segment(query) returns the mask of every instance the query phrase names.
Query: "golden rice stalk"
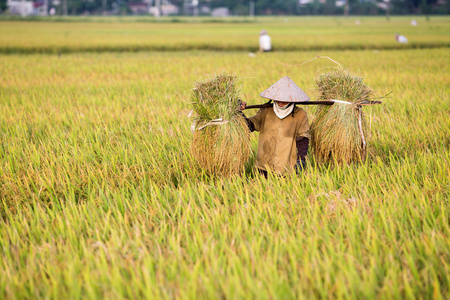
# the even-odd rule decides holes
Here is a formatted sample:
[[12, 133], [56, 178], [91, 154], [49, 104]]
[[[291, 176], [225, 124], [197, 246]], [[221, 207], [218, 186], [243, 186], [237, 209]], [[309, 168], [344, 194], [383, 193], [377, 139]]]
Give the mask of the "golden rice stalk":
[[[250, 134], [244, 118], [239, 109], [239, 92], [236, 86], [237, 77], [232, 75], [220, 74], [206, 81], [196, 82], [191, 97], [193, 110], [197, 116], [195, 120], [196, 127], [191, 148], [194, 157], [199, 163], [208, 173], [221, 176], [229, 176], [235, 174], [239, 174], [244, 168], [245, 163], [250, 155]], [[219, 123], [213, 123], [220, 118]]]
[[319, 93], [319, 100], [326, 100], [335, 99], [350, 102], [353, 104], [346, 104], [336, 103], [330, 106], [320, 106], [317, 110], [314, 120], [311, 126], [311, 144], [316, 160], [321, 163], [326, 163], [328, 162], [340, 164], [361, 161], [365, 159], [367, 143], [367, 131], [366, 124], [361, 108], [360, 103], [369, 99], [373, 93], [373, 90], [362, 82], [363, 78], [351, 74], [348, 70], [338, 69], [333, 71], [321, 74], [316, 79], [317, 89]]

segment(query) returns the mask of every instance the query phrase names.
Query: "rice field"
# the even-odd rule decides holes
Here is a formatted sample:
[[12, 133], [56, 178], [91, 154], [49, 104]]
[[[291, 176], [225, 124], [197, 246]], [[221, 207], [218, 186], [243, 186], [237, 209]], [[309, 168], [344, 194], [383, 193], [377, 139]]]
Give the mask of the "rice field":
[[[348, 18], [338, 17], [325, 18], [321, 17], [239, 18], [231, 19], [229, 24], [220, 21], [200, 18], [185, 24], [186, 19], [172, 18], [162, 18], [159, 22], [152, 18], [144, 17], [136, 18], [126, 17], [115, 19], [97, 17], [88, 22], [83, 18], [68, 18], [67, 22], [62, 22], [62, 18], [53, 18], [17, 21], [0, 20], [0, 53], [60, 53], [83, 52], [164, 51], [208, 50], [221, 51], [256, 51], [259, 32], [263, 29], [267, 30], [273, 41], [273, 48], [279, 51], [344, 50], [429, 48], [450, 47], [450, 21], [448, 17], [435, 17], [427, 18], [419, 16], [392, 17], [388, 20], [382, 17], [368, 17], [361, 16]], [[400, 44], [395, 41], [395, 33], [404, 34], [408, 39], [408, 44]], [[411, 26], [410, 22], [413, 18], [418, 22], [418, 26]]]
[[[99, 298], [202, 299], [228, 298], [263, 299], [416, 299], [448, 299], [450, 294], [450, 225], [449, 220], [450, 166], [450, 53], [446, 45], [424, 49], [352, 48], [362, 44], [361, 33], [349, 32], [343, 40], [334, 34], [333, 18], [322, 18], [323, 27], [312, 26], [320, 21], [311, 17], [303, 43], [319, 45], [316, 50], [299, 49], [248, 56], [254, 45], [248, 41], [262, 25], [251, 23], [211, 24], [200, 30], [197, 24], [167, 24], [177, 26], [177, 35], [166, 37], [155, 31], [155, 40], [173, 51], [125, 51], [131, 45], [141, 45], [130, 32], [146, 26], [163, 26], [158, 23], [128, 22], [0, 22], [0, 75], [0, 299], [95, 299]], [[318, 55], [329, 56], [358, 75], [380, 96], [393, 92], [379, 105], [364, 108], [370, 133], [368, 139], [368, 156], [364, 163], [335, 166], [318, 163], [309, 152], [307, 171], [300, 175], [290, 174], [285, 178], [269, 176], [267, 180], [259, 176], [254, 167], [258, 135], [252, 132], [250, 156], [243, 175], [226, 178], [208, 175], [193, 158], [190, 147], [192, 140], [189, 96], [195, 81], [224, 72], [240, 77], [241, 96], [249, 105], [266, 102], [258, 94], [283, 76], [290, 76], [314, 101], [319, 96], [315, 88], [315, 77], [335, 65], [325, 59], [300, 64]], [[244, 35], [241, 52], [234, 42], [224, 51], [195, 50], [195, 45], [215, 43], [206, 32], [216, 26], [222, 37], [233, 39], [233, 32]], [[441, 18], [429, 33], [448, 43], [450, 34], [448, 18]], [[273, 18], [264, 27], [275, 36], [291, 23]], [[192, 48], [184, 52], [178, 34], [192, 35]], [[129, 34], [122, 38], [116, 33], [106, 42], [111, 28], [123, 28]], [[348, 44], [350, 51], [327, 47], [328, 43]], [[70, 53], [43, 51], [45, 47], [72, 49]], [[297, 47], [296, 38], [284, 39], [286, 49]], [[396, 18], [382, 30], [397, 32]], [[118, 51], [95, 50], [101, 43]], [[90, 28], [89, 37], [81, 37], [82, 28]], [[304, 108], [312, 118], [315, 109], [309, 106]], [[66, 30], [74, 38], [62, 39]], [[319, 33], [331, 39], [317, 39]]]

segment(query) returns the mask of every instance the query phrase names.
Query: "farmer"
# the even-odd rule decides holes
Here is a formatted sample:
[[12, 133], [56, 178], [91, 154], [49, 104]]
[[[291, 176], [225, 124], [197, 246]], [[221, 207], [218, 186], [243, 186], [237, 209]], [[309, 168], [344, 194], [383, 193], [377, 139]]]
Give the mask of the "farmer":
[[[305, 168], [310, 135], [307, 114], [303, 109], [296, 107], [295, 103], [305, 102], [310, 99], [290, 78], [286, 76], [261, 93], [260, 96], [274, 101], [272, 107], [264, 108], [260, 109], [257, 114], [249, 118], [246, 118], [248, 126], [251, 132], [256, 131], [260, 132], [257, 154], [256, 166], [261, 174], [267, 178], [267, 172], [269, 171], [282, 175], [295, 169], [297, 174]], [[242, 101], [241, 109], [245, 109], [246, 103]]]
[[395, 35], [395, 40], [400, 43], [408, 43], [408, 39], [404, 36], [397, 33]]
[[272, 50], [271, 42], [271, 38], [270, 37], [265, 30], [262, 30], [260, 33], [259, 42], [259, 46], [260, 52], [268, 52]]

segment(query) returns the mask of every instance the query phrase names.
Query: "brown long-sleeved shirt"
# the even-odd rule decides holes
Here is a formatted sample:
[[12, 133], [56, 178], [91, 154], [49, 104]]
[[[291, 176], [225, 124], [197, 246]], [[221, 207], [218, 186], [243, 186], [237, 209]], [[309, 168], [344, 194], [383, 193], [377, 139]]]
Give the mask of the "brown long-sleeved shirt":
[[302, 108], [295, 107], [294, 114], [288, 116], [283, 119], [279, 119], [275, 114], [272, 107], [262, 109], [254, 116], [250, 117], [249, 120], [253, 125], [255, 130], [260, 132], [257, 154], [256, 166], [260, 169], [268, 171], [270, 170], [276, 173], [281, 174], [291, 170], [295, 165], [297, 161], [297, 147], [296, 143], [302, 137], [310, 139], [309, 129], [309, 125], [306, 113]]

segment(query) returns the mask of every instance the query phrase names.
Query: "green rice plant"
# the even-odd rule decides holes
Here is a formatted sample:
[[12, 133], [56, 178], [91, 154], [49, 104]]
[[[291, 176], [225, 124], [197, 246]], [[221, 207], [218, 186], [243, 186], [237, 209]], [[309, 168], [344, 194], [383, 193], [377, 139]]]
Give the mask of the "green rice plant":
[[315, 118], [311, 126], [311, 133], [312, 137], [311, 142], [315, 157], [321, 163], [331, 162], [339, 164], [348, 163], [364, 160], [366, 153], [366, 143], [367, 127], [361, 107], [362, 103], [369, 100], [373, 93], [372, 89], [363, 83], [363, 78], [352, 74], [347, 69], [337, 69], [317, 76], [316, 81], [317, 89], [319, 93], [319, 100], [329, 100], [334, 99], [348, 102], [350, 103], [336, 103], [330, 106], [320, 106], [317, 110]]
[[193, 111], [196, 115], [194, 122], [196, 126], [191, 149], [194, 156], [203, 168], [209, 173], [218, 175], [227, 176], [240, 173], [243, 169], [244, 165], [248, 158], [250, 153], [250, 133], [248, 129], [244, 118], [239, 109], [239, 89], [236, 87], [237, 77], [233, 75], [220, 74], [207, 80], [196, 82], [191, 97]]

